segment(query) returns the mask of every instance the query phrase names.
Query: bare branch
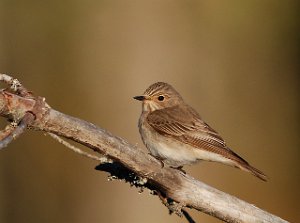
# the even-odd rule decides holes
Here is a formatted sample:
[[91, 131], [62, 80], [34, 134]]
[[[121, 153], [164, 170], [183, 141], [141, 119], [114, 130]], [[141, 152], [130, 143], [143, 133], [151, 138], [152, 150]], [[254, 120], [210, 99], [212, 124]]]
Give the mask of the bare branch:
[[10, 86], [10, 89], [14, 92], [20, 95], [20, 96], [27, 97], [31, 96], [31, 92], [30, 92], [16, 79], [15, 79], [8, 75], [4, 74], [0, 74], [0, 82], [3, 82]]
[[5, 128], [5, 129], [0, 131], [0, 141], [1, 141], [8, 136], [13, 132], [17, 125], [17, 124], [13, 122], [13, 123], [8, 124]]
[[195, 222], [191, 216], [189, 215], [187, 211], [183, 209], [182, 212], [185, 217], [189, 223], [195, 223]]
[[[128, 181], [132, 184], [141, 188], [149, 188], [155, 194], [159, 195], [165, 205], [172, 207], [171, 210], [175, 210], [178, 214], [182, 211], [186, 218], [191, 222], [194, 222], [186, 216], [189, 216], [184, 208], [193, 208], [199, 211], [203, 212], [227, 222], [241, 222], [250, 223], [258, 222], [281, 223], [288, 222], [284, 220], [235, 197], [209, 186], [178, 170], [166, 167], [162, 168], [160, 162], [142, 150], [105, 130], [98, 127], [91, 123], [67, 115], [50, 108], [43, 98], [39, 97], [22, 97], [5, 91], [0, 92], [0, 115], [9, 119], [17, 120], [21, 120], [28, 112], [34, 114], [35, 118], [30, 125], [33, 129], [43, 131], [67, 138], [86, 146], [114, 161], [113, 163], [103, 163], [95, 169], [108, 172], [113, 176]], [[6, 77], [0, 75], [0, 80], [4, 80]]]
[[12, 129], [6, 137], [0, 141], [0, 150], [4, 148], [11, 142], [22, 134], [26, 129], [29, 124], [34, 120], [34, 116], [33, 114], [28, 112], [29, 113], [26, 113], [20, 122], [16, 127], [17, 128]]
[[60, 137], [52, 133], [48, 133], [48, 135], [49, 135], [54, 139], [68, 148], [74, 152], [86, 157], [100, 162], [101, 163], [112, 163], [113, 161], [104, 156], [100, 157], [93, 155], [83, 151], [80, 149], [76, 147], [64, 140]]

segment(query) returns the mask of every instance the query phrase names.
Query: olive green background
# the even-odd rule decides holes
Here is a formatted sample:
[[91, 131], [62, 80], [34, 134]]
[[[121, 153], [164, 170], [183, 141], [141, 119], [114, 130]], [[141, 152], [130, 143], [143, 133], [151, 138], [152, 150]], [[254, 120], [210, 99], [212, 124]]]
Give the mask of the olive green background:
[[[44, 96], [51, 107], [67, 114], [89, 121], [122, 137], [144, 149], [137, 128], [137, 122], [141, 109], [141, 104], [131, 98], [140, 94], [151, 84], [157, 81], [165, 81], [173, 85], [210, 125], [220, 133], [232, 149], [269, 176], [269, 181], [265, 183], [242, 171], [219, 164], [203, 162], [197, 165], [184, 168], [194, 177], [292, 222], [300, 222], [299, 207], [299, 149], [300, 145], [299, 132], [299, 7], [298, 1], [238, 1], [217, 1], [213, 0], [199, 1], [140, 1], [119, 0], [111, 1], [92, 0], [40, 1], [0, 0], [0, 73], [8, 73], [17, 78], [36, 95]], [[137, 189], [118, 181], [109, 182], [106, 174], [94, 170], [96, 162], [77, 155], [41, 132], [28, 131], [0, 153], [0, 222], [6, 223], [23, 222], [74, 222], [186, 222], [174, 215], [170, 216], [157, 197], [151, 196], [147, 190], [140, 195]], [[198, 211], [191, 211], [191, 215], [199, 222], [221, 222]], [[6, 125], [2, 119], [2, 128]]]

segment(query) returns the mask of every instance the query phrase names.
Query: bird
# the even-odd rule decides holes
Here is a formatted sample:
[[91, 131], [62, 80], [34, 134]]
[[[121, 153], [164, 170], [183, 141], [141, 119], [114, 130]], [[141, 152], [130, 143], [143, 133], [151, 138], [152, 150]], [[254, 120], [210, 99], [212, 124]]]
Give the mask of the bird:
[[252, 166], [244, 159], [228, 147], [221, 136], [201, 118], [197, 111], [185, 102], [182, 97], [170, 84], [163, 82], [156, 82], [148, 87], [143, 94], [132, 98], [142, 101], [142, 111], [138, 123], [139, 132], [144, 144], [149, 151], [151, 155], [160, 160], [163, 164], [173, 168], [181, 169], [184, 165], [191, 165], [203, 160], [206, 161], [218, 162], [227, 165], [249, 172], [263, 181], [267, 181], [267, 177], [263, 172]]

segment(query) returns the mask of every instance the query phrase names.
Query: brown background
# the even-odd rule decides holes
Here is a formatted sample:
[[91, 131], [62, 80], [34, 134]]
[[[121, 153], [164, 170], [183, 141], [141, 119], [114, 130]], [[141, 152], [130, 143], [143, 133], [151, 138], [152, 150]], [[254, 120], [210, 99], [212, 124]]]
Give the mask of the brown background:
[[[299, 145], [299, 31], [299, 4], [295, 1], [178, 1], [131, 1], [127, 0], [87, 1], [26, 1], [0, 0], [0, 72], [12, 74], [20, 80], [37, 95], [44, 96], [52, 107], [65, 113], [90, 121], [126, 139], [144, 149], [137, 130], [137, 121], [142, 106], [131, 97], [142, 93], [152, 82], [163, 81], [171, 83], [211, 126], [221, 133], [231, 148], [269, 176], [269, 182], [265, 183], [244, 172], [215, 163], [202, 163], [185, 169], [194, 177], [293, 222], [300, 222], [299, 209]], [[157, 197], [150, 196], [148, 190], [139, 195], [137, 189], [118, 181], [108, 182], [107, 175], [93, 170], [97, 163], [75, 154], [40, 132], [29, 131], [0, 153], [0, 222], [57, 222], [185, 222], [176, 216], [169, 216], [166, 208], [162, 206]], [[193, 211], [192, 215], [199, 222], [220, 222], [212, 217]]]

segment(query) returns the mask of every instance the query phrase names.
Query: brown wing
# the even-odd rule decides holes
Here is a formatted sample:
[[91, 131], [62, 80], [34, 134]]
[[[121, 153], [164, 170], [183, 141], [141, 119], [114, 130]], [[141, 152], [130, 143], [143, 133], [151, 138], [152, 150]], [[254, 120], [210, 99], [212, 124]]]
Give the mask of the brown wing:
[[182, 142], [193, 146], [196, 148], [203, 149], [214, 153], [219, 154], [238, 163], [238, 167], [252, 173], [254, 175], [264, 181], [268, 180], [267, 179], [266, 175], [261, 171], [255, 168], [237, 154], [235, 153], [226, 146], [225, 142], [220, 135], [201, 119], [197, 112], [187, 105], [183, 107], [177, 107], [168, 108], [161, 110], [157, 110], [149, 114], [147, 118], [147, 122], [157, 131], [165, 135], [173, 138]]
[[169, 136], [184, 143], [191, 145], [197, 148], [206, 150], [215, 153], [222, 155], [230, 159], [235, 160], [242, 163], [248, 163], [226, 146], [225, 142], [219, 134], [201, 119], [197, 112], [187, 105], [185, 106], [175, 106], [170, 108], [166, 108], [161, 110], [157, 110], [149, 114], [147, 118], [149, 125], [162, 134]]

